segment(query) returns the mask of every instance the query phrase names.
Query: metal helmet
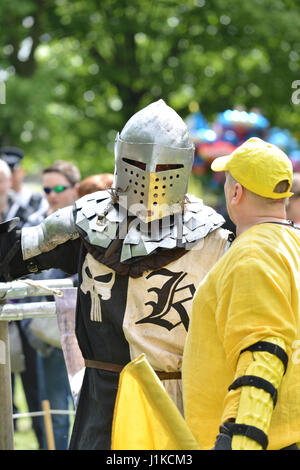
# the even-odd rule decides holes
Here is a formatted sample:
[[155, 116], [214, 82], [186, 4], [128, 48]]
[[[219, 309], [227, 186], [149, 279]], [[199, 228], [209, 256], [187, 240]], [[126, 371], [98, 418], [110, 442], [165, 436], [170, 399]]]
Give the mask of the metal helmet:
[[114, 185], [119, 193], [119, 204], [127, 209], [129, 213], [137, 216], [147, 222], [183, 211], [183, 204], [194, 159], [194, 147], [188, 132], [187, 126], [177, 113], [162, 100], [160, 100], [149, 105], [132, 116], [118, 135], [115, 142], [115, 174]]

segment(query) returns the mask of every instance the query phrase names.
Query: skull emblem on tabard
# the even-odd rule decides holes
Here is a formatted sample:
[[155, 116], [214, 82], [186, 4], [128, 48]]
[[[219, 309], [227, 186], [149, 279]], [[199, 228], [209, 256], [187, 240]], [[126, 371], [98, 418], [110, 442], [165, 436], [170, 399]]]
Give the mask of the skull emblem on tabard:
[[100, 297], [103, 300], [109, 300], [111, 297], [111, 290], [115, 281], [115, 271], [101, 264], [97, 261], [89, 254], [87, 254], [82, 269], [82, 282], [80, 288], [84, 294], [90, 293], [91, 301], [91, 309], [90, 316], [91, 320], [101, 322], [102, 320]]

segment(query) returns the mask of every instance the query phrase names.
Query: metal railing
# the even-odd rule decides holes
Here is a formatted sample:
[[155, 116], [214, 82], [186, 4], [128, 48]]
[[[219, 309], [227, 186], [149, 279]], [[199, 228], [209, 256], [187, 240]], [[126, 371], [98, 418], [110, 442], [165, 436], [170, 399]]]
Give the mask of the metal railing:
[[51, 301], [26, 303], [5, 303], [9, 300], [23, 299], [27, 297], [43, 296], [51, 294], [62, 295], [60, 289], [73, 288], [73, 282], [71, 278], [66, 279], [50, 280], [40, 280], [36, 282], [31, 280], [21, 280], [4, 283], [0, 283], [0, 450], [12, 450], [14, 446], [13, 417], [11, 379], [10, 352], [8, 326], [10, 321], [21, 320], [27, 318], [41, 318], [56, 317], [56, 303]]

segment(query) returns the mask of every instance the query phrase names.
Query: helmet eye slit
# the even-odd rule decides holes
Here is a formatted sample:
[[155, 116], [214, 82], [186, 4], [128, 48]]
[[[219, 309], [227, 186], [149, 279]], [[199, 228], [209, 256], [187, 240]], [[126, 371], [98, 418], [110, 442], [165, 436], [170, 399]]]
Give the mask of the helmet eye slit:
[[184, 167], [184, 165], [182, 164], [157, 164], [156, 167], [156, 172], [160, 172], [165, 171], [179, 169]]
[[[146, 165], [145, 163], [130, 159], [126, 158], [123, 157], [122, 159], [124, 162], [141, 169], [144, 170], [146, 169]], [[131, 174], [133, 174], [132, 172]]]

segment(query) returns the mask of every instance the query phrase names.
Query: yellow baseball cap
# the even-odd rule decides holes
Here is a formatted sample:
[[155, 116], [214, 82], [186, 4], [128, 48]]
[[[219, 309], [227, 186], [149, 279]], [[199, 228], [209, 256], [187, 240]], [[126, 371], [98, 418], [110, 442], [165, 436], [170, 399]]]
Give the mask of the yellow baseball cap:
[[[293, 169], [291, 161], [285, 153], [275, 145], [266, 142], [259, 138], [254, 137], [249, 139], [236, 149], [229, 155], [217, 158], [212, 162], [211, 169], [216, 172], [221, 171], [229, 171], [233, 178], [243, 186], [250, 191], [261, 196], [276, 199], [289, 197], [294, 194], [290, 191], [293, 178]], [[285, 180], [289, 181], [289, 187], [287, 191], [283, 193], [273, 192], [278, 183]]]

